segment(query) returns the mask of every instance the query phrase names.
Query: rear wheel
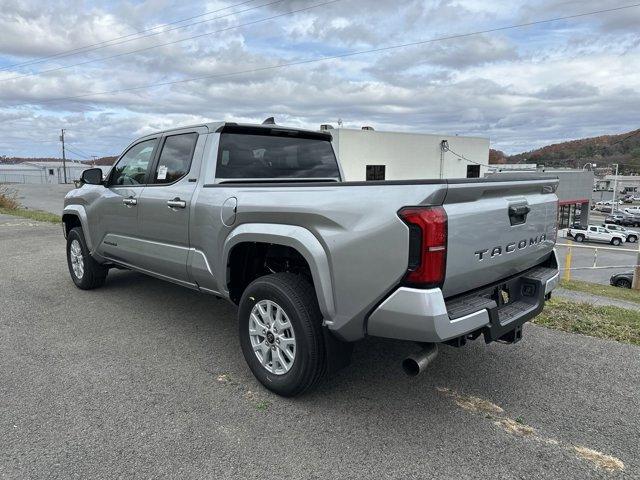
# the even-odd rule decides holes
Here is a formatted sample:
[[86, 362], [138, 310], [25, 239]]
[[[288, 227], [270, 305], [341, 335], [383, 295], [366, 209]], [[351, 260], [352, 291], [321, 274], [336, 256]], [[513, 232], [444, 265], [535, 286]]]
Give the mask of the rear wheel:
[[93, 259], [86, 244], [82, 228], [76, 227], [71, 230], [67, 236], [67, 257], [69, 272], [74, 283], [78, 288], [87, 290], [97, 288], [103, 285], [107, 276], [108, 270]]
[[611, 240], [611, 244], [615, 246], [619, 246], [621, 244], [621, 240], [619, 238], [615, 238]]
[[574, 240], [577, 242], [581, 243], [583, 242], [585, 238], [583, 234], [577, 234], [574, 236]]
[[624, 278], [619, 278], [621, 279], [617, 279], [614, 284], [616, 287], [627, 288], [631, 288], [631, 283], [628, 279]]
[[326, 373], [326, 354], [322, 328], [322, 320], [313, 286], [303, 276], [289, 273], [278, 273], [258, 278], [247, 287], [242, 296], [239, 306], [239, 328], [240, 342], [245, 359], [255, 377], [268, 389], [280, 395], [287, 396], [299, 395], [319, 382]]

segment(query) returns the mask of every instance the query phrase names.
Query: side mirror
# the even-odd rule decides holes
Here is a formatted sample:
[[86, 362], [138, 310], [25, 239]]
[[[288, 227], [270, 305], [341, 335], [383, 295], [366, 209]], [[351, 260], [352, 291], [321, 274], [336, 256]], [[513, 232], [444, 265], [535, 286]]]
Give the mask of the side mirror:
[[102, 184], [102, 170], [99, 168], [92, 168], [83, 171], [81, 175], [81, 181], [83, 184], [100, 185]]

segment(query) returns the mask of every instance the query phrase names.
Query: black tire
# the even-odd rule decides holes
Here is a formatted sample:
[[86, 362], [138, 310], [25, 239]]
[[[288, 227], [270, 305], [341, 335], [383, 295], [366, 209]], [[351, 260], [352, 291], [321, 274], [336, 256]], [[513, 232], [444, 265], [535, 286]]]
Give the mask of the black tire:
[[619, 246], [621, 244], [621, 240], [619, 238], [615, 238], [611, 240], [611, 244], [615, 246]]
[[574, 240], [577, 242], [581, 243], [583, 242], [585, 238], [583, 234], [577, 234], [574, 236]]
[[627, 242], [631, 243], [635, 243], [639, 240], [638, 239], [635, 235], [631, 235], [627, 238]]
[[[322, 329], [322, 318], [313, 286], [303, 276], [289, 273], [277, 273], [258, 278], [249, 285], [244, 292], [240, 301], [238, 314], [240, 343], [246, 361], [254, 376], [268, 389], [279, 395], [289, 397], [299, 395], [316, 385], [326, 374], [327, 366], [326, 353]], [[270, 372], [260, 361], [253, 350], [249, 333], [249, 322], [251, 313], [255, 305], [264, 300], [270, 300], [282, 308], [289, 319], [295, 336], [296, 345], [295, 357], [287, 373], [279, 374]]]
[[[81, 226], [71, 229], [67, 236], [67, 245], [66, 249], [68, 266], [71, 277], [75, 285], [80, 289], [87, 290], [98, 288], [104, 284], [108, 271], [108, 269], [96, 262], [90, 254], [84, 236]], [[74, 241], [79, 243], [82, 255], [83, 267], [83, 272], [81, 276], [76, 273], [72, 265], [72, 259], [71, 248]]]
[[629, 288], [629, 290], [632, 286], [631, 282], [628, 279], [624, 278], [619, 278], [621, 279], [617, 279], [614, 284], [615, 284], [616, 287], [625, 288]]

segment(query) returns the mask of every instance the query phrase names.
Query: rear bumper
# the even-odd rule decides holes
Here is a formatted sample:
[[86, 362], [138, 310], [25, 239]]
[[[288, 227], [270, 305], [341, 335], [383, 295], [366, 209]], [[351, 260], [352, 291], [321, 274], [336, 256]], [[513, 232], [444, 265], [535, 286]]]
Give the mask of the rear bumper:
[[517, 330], [527, 321], [539, 314], [544, 306], [545, 298], [559, 283], [559, 275], [554, 251], [551, 266], [539, 266], [506, 280], [445, 301], [441, 289], [420, 289], [401, 287], [396, 290], [372, 312], [368, 320], [367, 331], [368, 335], [419, 342], [438, 343], [469, 335], [475, 332], [483, 333], [487, 342], [504, 339]]

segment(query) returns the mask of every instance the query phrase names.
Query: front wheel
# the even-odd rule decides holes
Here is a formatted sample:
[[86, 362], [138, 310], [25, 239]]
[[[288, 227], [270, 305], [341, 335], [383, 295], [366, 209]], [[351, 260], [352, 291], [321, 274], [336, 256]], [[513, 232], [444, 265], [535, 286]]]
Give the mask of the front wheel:
[[326, 372], [326, 354], [322, 328], [322, 318], [312, 284], [304, 276], [288, 273], [278, 273], [258, 278], [247, 287], [242, 296], [239, 306], [239, 328], [240, 342], [244, 357], [254, 376], [268, 389], [282, 396], [296, 396], [307, 390], [320, 381]]
[[72, 229], [67, 236], [67, 259], [69, 271], [72, 279], [74, 283], [78, 288], [86, 290], [97, 288], [103, 285], [107, 276], [108, 270], [93, 259], [86, 244], [82, 228], [77, 227]]
[[615, 246], [619, 246], [621, 244], [621, 240], [617, 238], [615, 238], [611, 240], [611, 244]]
[[638, 239], [636, 236], [632, 235], [628, 237], [627, 240], [630, 243], [636, 243]]

